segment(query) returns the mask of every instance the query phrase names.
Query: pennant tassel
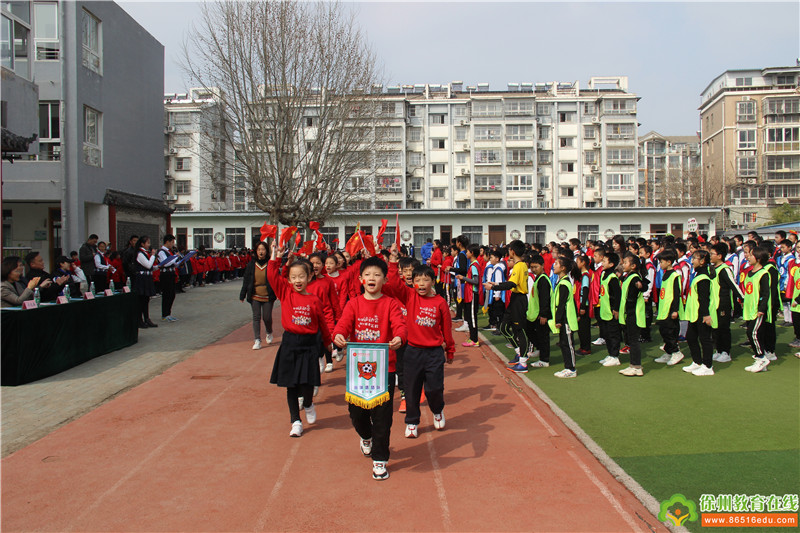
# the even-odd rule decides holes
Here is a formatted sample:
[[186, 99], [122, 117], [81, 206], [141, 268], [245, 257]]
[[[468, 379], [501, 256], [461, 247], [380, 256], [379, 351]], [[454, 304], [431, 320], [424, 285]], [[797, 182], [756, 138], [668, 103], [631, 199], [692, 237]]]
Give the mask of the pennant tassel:
[[365, 409], [371, 409], [387, 402], [390, 398], [388, 391], [370, 400], [369, 401], [348, 392], [346, 392], [345, 397], [346, 402]]

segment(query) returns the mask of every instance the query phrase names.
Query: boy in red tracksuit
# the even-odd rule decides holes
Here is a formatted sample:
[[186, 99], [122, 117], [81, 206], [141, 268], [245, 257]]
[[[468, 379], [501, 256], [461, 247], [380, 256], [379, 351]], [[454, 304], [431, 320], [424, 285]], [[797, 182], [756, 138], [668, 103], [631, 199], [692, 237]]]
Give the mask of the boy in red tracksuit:
[[444, 405], [444, 362], [453, 363], [455, 346], [451, 331], [452, 321], [449, 308], [445, 300], [434, 292], [435, 274], [429, 265], [417, 265], [413, 272], [413, 288], [406, 285], [399, 276], [396, 245], [393, 245], [389, 266], [389, 280], [386, 291], [400, 300], [407, 307], [408, 344], [405, 349], [403, 361], [404, 369], [404, 385], [407, 395], [405, 423], [407, 424], [405, 434], [406, 438], [417, 438], [420, 419], [420, 401], [423, 388], [430, 408], [434, 415], [434, 426], [438, 431], [445, 428]]
[[382, 293], [388, 269], [386, 263], [379, 257], [370, 257], [361, 262], [359, 279], [364, 288], [364, 293], [350, 300], [342, 311], [342, 316], [334, 331], [334, 344], [341, 349], [345, 348], [348, 341], [374, 343], [388, 343], [389, 351], [388, 386], [389, 397], [387, 401], [370, 409], [366, 409], [349, 403], [349, 412], [352, 423], [360, 437], [361, 452], [366, 456], [373, 456], [373, 479], [382, 480], [389, 478], [387, 466], [390, 454], [389, 448], [390, 432], [392, 422], [396, 356], [395, 351], [407, 340], [407, 330], [405, 321], [398, 301]]

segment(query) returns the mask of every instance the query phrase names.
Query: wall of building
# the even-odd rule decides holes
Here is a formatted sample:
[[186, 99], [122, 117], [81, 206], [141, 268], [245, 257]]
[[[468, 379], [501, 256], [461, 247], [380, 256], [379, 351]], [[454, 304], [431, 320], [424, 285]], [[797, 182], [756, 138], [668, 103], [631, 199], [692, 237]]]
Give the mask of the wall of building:
[[15, 202], [3, 201], [3, 210], [11, 210], [12, 214], [11, 223], [11, 233], [10, 238], [6, 237], [9, 247], [26, 247], [41, 253], [45, 262], [45, 269], [49, 268], [53, 259], [49, 239], [48, 225], [49, 209], [61, 207], [58, 203]]

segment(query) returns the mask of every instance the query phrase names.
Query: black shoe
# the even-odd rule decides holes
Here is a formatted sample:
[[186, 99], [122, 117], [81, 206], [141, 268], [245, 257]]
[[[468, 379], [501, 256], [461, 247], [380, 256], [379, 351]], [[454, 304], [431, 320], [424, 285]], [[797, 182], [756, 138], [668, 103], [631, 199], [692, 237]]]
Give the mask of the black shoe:
[[145, 329], [149, 327], [148, 324], [142, 321], [139, 321], [138, 328], [141, 329]]
[[159, 326], [153, 322], [149, 319], [146, 322], [147, 327], [152, 328], [156, 328]]

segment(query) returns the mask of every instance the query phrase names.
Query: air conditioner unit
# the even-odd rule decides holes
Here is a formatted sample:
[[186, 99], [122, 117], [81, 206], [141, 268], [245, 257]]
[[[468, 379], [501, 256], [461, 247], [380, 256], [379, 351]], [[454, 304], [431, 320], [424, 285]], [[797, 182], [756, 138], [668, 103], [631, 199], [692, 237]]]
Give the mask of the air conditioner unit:
[[175, 131], [175, 127], [173, 126], [168, 126], [166, 127], [165, 128], [165, 133], [174, 133]]
[[470, 169], [462, 168], [461, 170], [461, 174], [464, 175], [468, 175], [470, 173], [469, 170]]
[[730, 227], [733, 228], [738, 228], [739, 226], [739, 222], [736, 220], [731, 220], [730, 223]]
[[757, 183], [757, 178], [748, 178], [747, 180], [747, 184], [750, 185], [756, 185]]
[[167, 195], [166, 198], [167, 201], [177, 201], [178, 198], [177, 195]]
[[165, 178], [170, 178], [170, 174], [169, 170], [165, 170]]
[[742, 99], [743, 101], [747, 101], [751, 100], [751, 97], [749, 96], [743, 96]]
[[593, 142], [592, 145], [595, 148], [599, 148], [601, 145], [601, 143], [597, 142]]
[[594, 172], [598, 172], [599, 168], [597, 165], [592, 165], [591, 167], [591, 171]]
[[169, 153], [172, 154], [177, 154], [177, 152], [178, 152], [176, 148], [170, 148]]
[[469, 122], [466, 120], [461, 120], [460, 122], [460, 126], [464, 126], [468, 125]]
[[593, 193], [593, 197], [597, 199], [602, 198], [602, 194], [601, 191], [596, 191]]
[[469, 144], [468, 143], [464, 143], [466, 144], [463, 144], [463, 150], [468, 151], [470, 151], [471, 148]]
[[592, 123], [599, 123], [600, 121], [601, 120], [597, 117], [592, 117]]
[[413, 195], [411, 193], [407, 193], [409, 194], [406, 194], [406, 198], [407, 200], [411, 200], [413, 199]]
[[541, 121], [540, 117], [536, 117], [535, 120], [536, 123], [540, 123]]

